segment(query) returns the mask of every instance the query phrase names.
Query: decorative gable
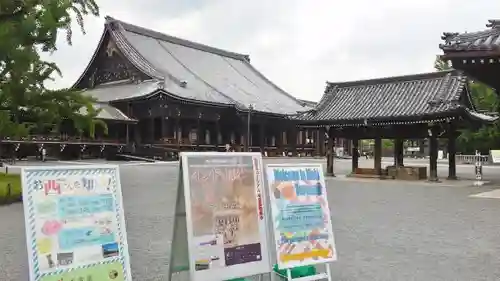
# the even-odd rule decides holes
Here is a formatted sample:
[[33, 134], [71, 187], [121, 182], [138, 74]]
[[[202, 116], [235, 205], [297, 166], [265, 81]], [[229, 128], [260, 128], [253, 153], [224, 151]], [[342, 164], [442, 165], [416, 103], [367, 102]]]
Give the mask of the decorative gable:
[[91, 89], [99, 85], [112, 82], [126, 80], [145, 80], [150, 78], [141, 72], [130, 63], [118, 48], [108, 32], [106, 32], [92, 60], [86, 70], [75, 85], [74, 88], [83, 89]]

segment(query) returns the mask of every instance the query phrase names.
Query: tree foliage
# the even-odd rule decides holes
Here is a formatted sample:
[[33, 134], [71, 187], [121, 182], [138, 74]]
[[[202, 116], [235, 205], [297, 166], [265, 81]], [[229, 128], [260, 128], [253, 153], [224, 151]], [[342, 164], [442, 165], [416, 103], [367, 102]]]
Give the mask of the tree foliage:
[[51, 127], [58, 127], [64, 119], [72, 120], [76, 124], [80, 124], [80, 130], [89, 132], [92, 137], [95, 125], [105, 125], [102, 121], [94, 121], [100, 112], [93, 107], [94, 99], [72, 90], [67, 89], [52, 91], [45, 88], [44, 82], [52, 78], [53, 74], [62, 74], [55, 63], [42, 60], [40, 56], [42, 52], [53, 52], [57, 50], [56, 41], [61, 32], [65, 32], [67, 43], [71, 44], [72, 33], [71, 24], [75, 18], [83, 33], [84, 31], [83, 17], [89, 14], [97, 16], [100, 12], [94, 0], [53, 0], [49, 1], [35, 0], [0, 0], [0, 119], [0, 136], [16, 136], [25, 135], [31, 132], [42, 132]]
[[[457, 150], [462, 153], [469, 154], [477, 150], [487, 153], [490, 149], [500, 148], [500, 124], [497, 120], [493, 125], [484, 125], [479, 128], [469, 127], [471, 128], [461, 128], [461, 134], [457, 141]], [[472, 103], [478, 111], [489, 113], [498, 113], [500, 102], [497, 93], [492, 89], [486, 85], [478, 81], [471, 81], [468, 86], [472, 99]], [[437, 56], [434, 65], [436, 70], [440, 71], [452, 69], [450, 65], [442, 60]]]

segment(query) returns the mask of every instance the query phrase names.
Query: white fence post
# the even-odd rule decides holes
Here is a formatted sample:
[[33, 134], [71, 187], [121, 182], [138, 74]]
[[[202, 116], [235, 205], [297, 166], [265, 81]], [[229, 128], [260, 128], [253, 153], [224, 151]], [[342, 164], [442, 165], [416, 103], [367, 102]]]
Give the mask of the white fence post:
[[474, 183], [475, 186], [481, 186], [484, 184], [482, 180], [483, 179], [482, 170], [482, 164], [483, 166], [482, 160], [483, 160], [481, 155], [479, 151], [476, 151], [475, 158], [475, 170], [476, 180]]

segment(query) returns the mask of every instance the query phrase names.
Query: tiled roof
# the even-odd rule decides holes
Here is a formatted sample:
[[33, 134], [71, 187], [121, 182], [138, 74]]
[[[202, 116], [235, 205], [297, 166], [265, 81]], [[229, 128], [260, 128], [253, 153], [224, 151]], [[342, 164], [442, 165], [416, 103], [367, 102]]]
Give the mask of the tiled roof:
[[338, 83], [327, 83], [325, 93], [316, 108], [304, 114], [299, 118], [307, 122], [315, 122], [335, 124], [362, 124], [384, 122], [391, 122], [395, 120], [422, 120], [438, 116], [451, 115], [465, 109], [461, 104], [459, 99], [464, 94], [468, 94], [466, 90], [467, 78], [458, 71], [445, 71], [438, 72], [368, 80]]
[[486, 25], [489, 29], [477, 32], [465, 33], [452, 33], [448, 32], [443, 34], [442, 38], [445, 42], [444, 44], [440, 44], [440, 48], [446, 53], [451, 52], [476, 51], [500, 51], [500, 20], [489, 20], [489, 23]]
[[[301, 102], [281, 89], [256, 70], [249, 62], [249, 56], [222, 50], [170, 36], [114, 19], [106, 16], [106, 32], [110, 32], [118, 47], [133, 65], [151, 77], [155, 79], [164, 81], [163, 90], [182, 99], [234, 106], [241, 110], [247, 110], [251, 104], [254, 110], [262, 112], [289, 115], [309, 109], [303, 106]], [[124, 94], [108, 87], [108, 93], [102, 92], [106, 97], [99, 100], [109, 100], [122, 99], [125, 94], [131, 97], [151, 94], [141, 90], [134, 93]]]
[[[106, 103], [96, 103], [92, 105], [96, 110], [100, 109], [100, 111], [97, 117], [98, 119], [109, 120], [125, 122], [136, 122], [136, 120], [130, 118], [118, 109]], [[87, 114], [87, 110], [84, 106], [80, 110], [80, 114]]]
[[162, 88], [163, 81], [153, 80], [149, 80], [138, 83], [127, 81], [125, 83], [121, 83], [106, 85], [100, 85], [95, 88], [91, 89], [85, 91], [84, 94], [89, 95], [95, 98], [100, 102], [108, 102], [122, 100], [127, 100], [136, 98], [145, 97], [149, 95]]
[[298, 101], [302, 103], [304, 105], [311, 108], [314, 108], [318, 103], [313, 101], [302, 99], [298, 99]]

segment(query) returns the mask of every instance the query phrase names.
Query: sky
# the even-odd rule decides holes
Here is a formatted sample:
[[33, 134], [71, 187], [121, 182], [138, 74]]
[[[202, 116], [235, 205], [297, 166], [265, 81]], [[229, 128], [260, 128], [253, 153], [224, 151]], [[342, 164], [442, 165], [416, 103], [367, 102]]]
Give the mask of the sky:
[[235, 52], [250, 55], [252, 65], [284, 90], [298, 98], [317, 101], [321, 98], [327, 81], [339, 82], [433, 71], [435, 56], [441, 53], [439, 46], [443, 32], [484, 31], [488, 19], [500, 19], [500, 0], [353, 0], [349, 1], [331, 0], [206, 0], [96, 0], [101, 9], [99, 17], [87, 17], [85, 21], [86, 34], [84, 35], [75, 27], [72, 46], [67, 45], [64, 34], [58, 39], [58, 50], [50, 55], [44, 55], [45, 59], [56, 62], [64, 73], [48, 86], [52, 88], [70, 87], [85, 69], [96, 48], [104, 27], [104, 16], [108, 15], [120, 20], [178, 37]]

